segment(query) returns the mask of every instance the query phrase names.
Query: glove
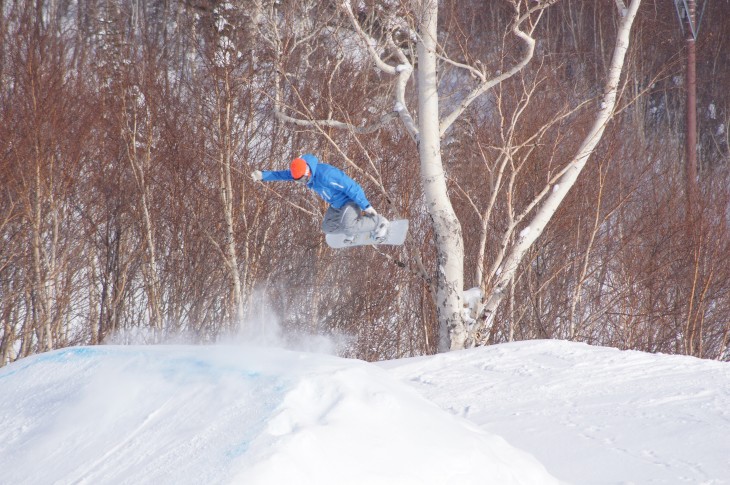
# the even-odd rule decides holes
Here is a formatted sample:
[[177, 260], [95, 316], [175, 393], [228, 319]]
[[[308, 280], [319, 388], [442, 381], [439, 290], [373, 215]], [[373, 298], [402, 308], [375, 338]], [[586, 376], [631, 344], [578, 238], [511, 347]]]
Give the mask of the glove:
[[375, 209], [371, 206], [370, 206], [364, 210], [363, 213], [365, 215], [370, 217], [374, 217], [377, 216], [377, 213]]
[[255, 182], [258, 181], [262, 181], [263, 177], [262, 171], [258, 170], [256, 170], [251, 173], [251, 177]]

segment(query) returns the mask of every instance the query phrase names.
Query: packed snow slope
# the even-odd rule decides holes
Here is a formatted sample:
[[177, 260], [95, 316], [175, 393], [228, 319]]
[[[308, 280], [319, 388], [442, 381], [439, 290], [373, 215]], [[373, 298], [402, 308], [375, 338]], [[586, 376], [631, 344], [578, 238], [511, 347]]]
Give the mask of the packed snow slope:
[[598, 347], [562, 341], [529, 341], [482, 348], [470, 351], [383, 363], [393, 376], [411, 383], [427, 397], [452, 413], [466, 418], [488, 432], [502, 436], [511, 444], [532, 454], [558, 479], [575, 484], [730, 484], [730, 363], [704, 360], [683, 356], [660, 355]]
[[557, 483], [538, 461], [499, 438], [443, 410], [375, 365], [318, 354], [242, 346], [162, 346], [134, 347], [104, 346], [63, 349], [23, 359], [0, 370], [0, 484], [221, 484], [396, 484], [518, 484]]
[[547, 484], [561, 482], [579, 484], [730, 484], [730, 364], [678, 356], [653, 355], [558, 341], [531, 341], [375, 364], [318, 354], [252, 346], [110, 346], [70, 348], [27, 358], [0, 369], [0, 484], [209, 483], [262, 484]]

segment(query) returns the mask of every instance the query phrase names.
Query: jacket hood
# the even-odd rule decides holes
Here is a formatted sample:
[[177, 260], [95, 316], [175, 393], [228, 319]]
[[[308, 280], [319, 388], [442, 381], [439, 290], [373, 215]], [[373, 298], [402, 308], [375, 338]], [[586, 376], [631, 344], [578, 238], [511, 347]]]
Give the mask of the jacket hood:
[[307, 163], [312, 174], [312, 178], [316, 175], [317, 168], [319, 161], [317, 157], [311, 154], [305, 154], [300, 157], [301, 158]]

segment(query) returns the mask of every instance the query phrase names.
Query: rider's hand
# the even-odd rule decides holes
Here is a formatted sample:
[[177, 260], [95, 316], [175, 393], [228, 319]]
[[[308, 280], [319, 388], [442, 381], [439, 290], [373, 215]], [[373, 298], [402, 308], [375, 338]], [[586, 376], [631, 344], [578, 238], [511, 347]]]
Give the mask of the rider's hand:
[[263, 176], [262, 171], [258, 170], [256, 170], [251, 173], [251, 178], [255, 181], [262, 181]]

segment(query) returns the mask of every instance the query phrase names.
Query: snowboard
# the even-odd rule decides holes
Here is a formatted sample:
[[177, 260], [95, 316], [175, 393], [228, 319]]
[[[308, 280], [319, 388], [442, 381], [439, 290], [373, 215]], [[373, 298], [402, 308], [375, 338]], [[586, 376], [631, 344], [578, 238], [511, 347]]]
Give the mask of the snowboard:
[[365, 233], [357, 234], [352, 242], [348, 243], [345, 242], [346, 234], [326, 234], [326, 241], [329, 246], [336, 249], [359, 246], [372, 245], [401, 245], [404, 243], [408, 229], [409, 222], [407, 219], [390, 221], [390, 225], [386, 239], [381, 242], [377, 242], [372, 238], [370, 233]]

